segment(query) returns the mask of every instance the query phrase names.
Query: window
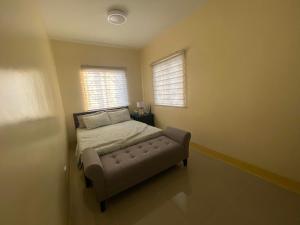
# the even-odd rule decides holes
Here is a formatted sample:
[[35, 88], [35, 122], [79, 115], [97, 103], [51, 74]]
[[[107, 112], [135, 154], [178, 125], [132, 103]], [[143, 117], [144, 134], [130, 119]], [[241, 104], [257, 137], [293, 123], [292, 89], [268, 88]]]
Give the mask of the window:
[[185, 82], [184, 59], [184, 52], [182, 51], [179, 53], [177, 53], [156, 63], [152, 64], [153, 74], [154, 103], [157, 105], [167, 106], [184, 107], [186, 106], [185, 87]]
[[125, 70], [121, 69], [115, 69], [91, 67], [81, 68], [81, 79], [82, 93], [86, 110], [92, 110], [106, 108], [112, 108], [117, 107], [128, 106], [128, 96], [127, 85], [126, 74]]

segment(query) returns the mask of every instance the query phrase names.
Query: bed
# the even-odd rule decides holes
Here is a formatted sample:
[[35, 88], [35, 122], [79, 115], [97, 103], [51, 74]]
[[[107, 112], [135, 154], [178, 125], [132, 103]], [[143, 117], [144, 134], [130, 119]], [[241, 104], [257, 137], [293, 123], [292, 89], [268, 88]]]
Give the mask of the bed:
[[[81, 113], [74, 113], [74, 119], [76, 130], [77, 144], [76, 151], [76, 155], [79, 161], [81, 157], [82, 152], [88, 149], [93, 149], [100, 155], [104, 155], [123, 148], [157, 137], [162, 134], [162, 130], [160, 129], [131, 119], [131, 120], [105, 126], [98, 127], [94, 129], [89, 129], [79, 128], [79, 117], [84, 115], [93, 114], [100, 111], [93, 111]], [[126, 108], [118, 108], [114, 109], [109, 109], [101, 110], [101, 112], [109, 112], [117, 110], [128, 109]]]
[[[184, 166], [187, 166], [187, 161], [189, 154], [189, 143], [191, 136], [190, 132], [184, 131], [179, 129], [168, 127], [162, 131], [162, 130], [137, 121], [131, 120], [127, 110], [122, 109], [128, 113], [126, 118], [117, 123], [113, 115], [119, 113], [118, 110], [114, 111], [108, 111], [108, 113], [101, 113], [95, 115], [97, 111], [74, 114], [74, 120], [76, 128], [77, 138], [77, 149], [76, 153], [80, 163], [83, 167], [84, 174], [87, 187], [93, 186], [96, 194], [97, 201], [100, 203], [101, 211], [105, 211], [106, 207], [106, 200], [115, 195], [170, 167], [175, 165], [182, 161]], [[87, 129], [80, 128], [80, 115], [93, 114], [99, 123], [100, 120], [102, 125], [91, 129], [84, 116], [84, 121], [87, 125]], [[107, 120], [103, 119], [106, 115], [110, 115]]]

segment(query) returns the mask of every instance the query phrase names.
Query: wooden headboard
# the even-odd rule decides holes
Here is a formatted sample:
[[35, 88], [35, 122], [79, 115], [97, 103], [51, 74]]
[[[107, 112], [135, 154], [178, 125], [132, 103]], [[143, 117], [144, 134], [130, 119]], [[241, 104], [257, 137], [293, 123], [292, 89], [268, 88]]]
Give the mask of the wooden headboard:
[[75, 128], [78, 128], [79, 127], [79, 123], [78, 116], [80, 116], [94, 113], [99, 112], [112, 111], [122, 109], [128, 109], [128, 106], [125, 106], [123, 107], [108, 108], [97, 110], [87, 111], [85, 112], [73, 113], [73, 116]]

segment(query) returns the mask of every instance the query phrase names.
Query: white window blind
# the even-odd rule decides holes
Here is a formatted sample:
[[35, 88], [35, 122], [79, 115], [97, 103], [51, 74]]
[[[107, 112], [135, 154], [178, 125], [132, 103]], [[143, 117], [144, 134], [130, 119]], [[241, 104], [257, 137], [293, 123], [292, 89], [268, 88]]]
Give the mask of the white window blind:
[[126, 74], [125, 70], [119, 69], [95, 68], [81, 68], [81, 79], [82, 93], [86, 110], [90, 110], [128, 106], [128, 96], [127, 85]]
[[153, 67], [153, 79], [154, 97], [154, 101], [156, 105], [170, 106], [183, 107], [186, 105], [185, 88], [185, 82], [184, 59], [184, 52], [178, 53], [152, 65]]

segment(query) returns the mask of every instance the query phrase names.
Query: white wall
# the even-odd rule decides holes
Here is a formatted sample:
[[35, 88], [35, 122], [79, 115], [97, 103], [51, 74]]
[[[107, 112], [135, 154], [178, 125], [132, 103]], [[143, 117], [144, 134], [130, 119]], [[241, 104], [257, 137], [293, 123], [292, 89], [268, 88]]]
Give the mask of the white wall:
[[0, 225], [63, 225], [67, 224], [68, 208], [68, 197], [67, 178], [63, 169], [67, 162], [67, 142], [64, 115], [55, 68], [48, 39], [41, 21], [35, 2], [30, 0], [1, 0], [0, 5], [0, 99], [1, 103], [0, 114]]

